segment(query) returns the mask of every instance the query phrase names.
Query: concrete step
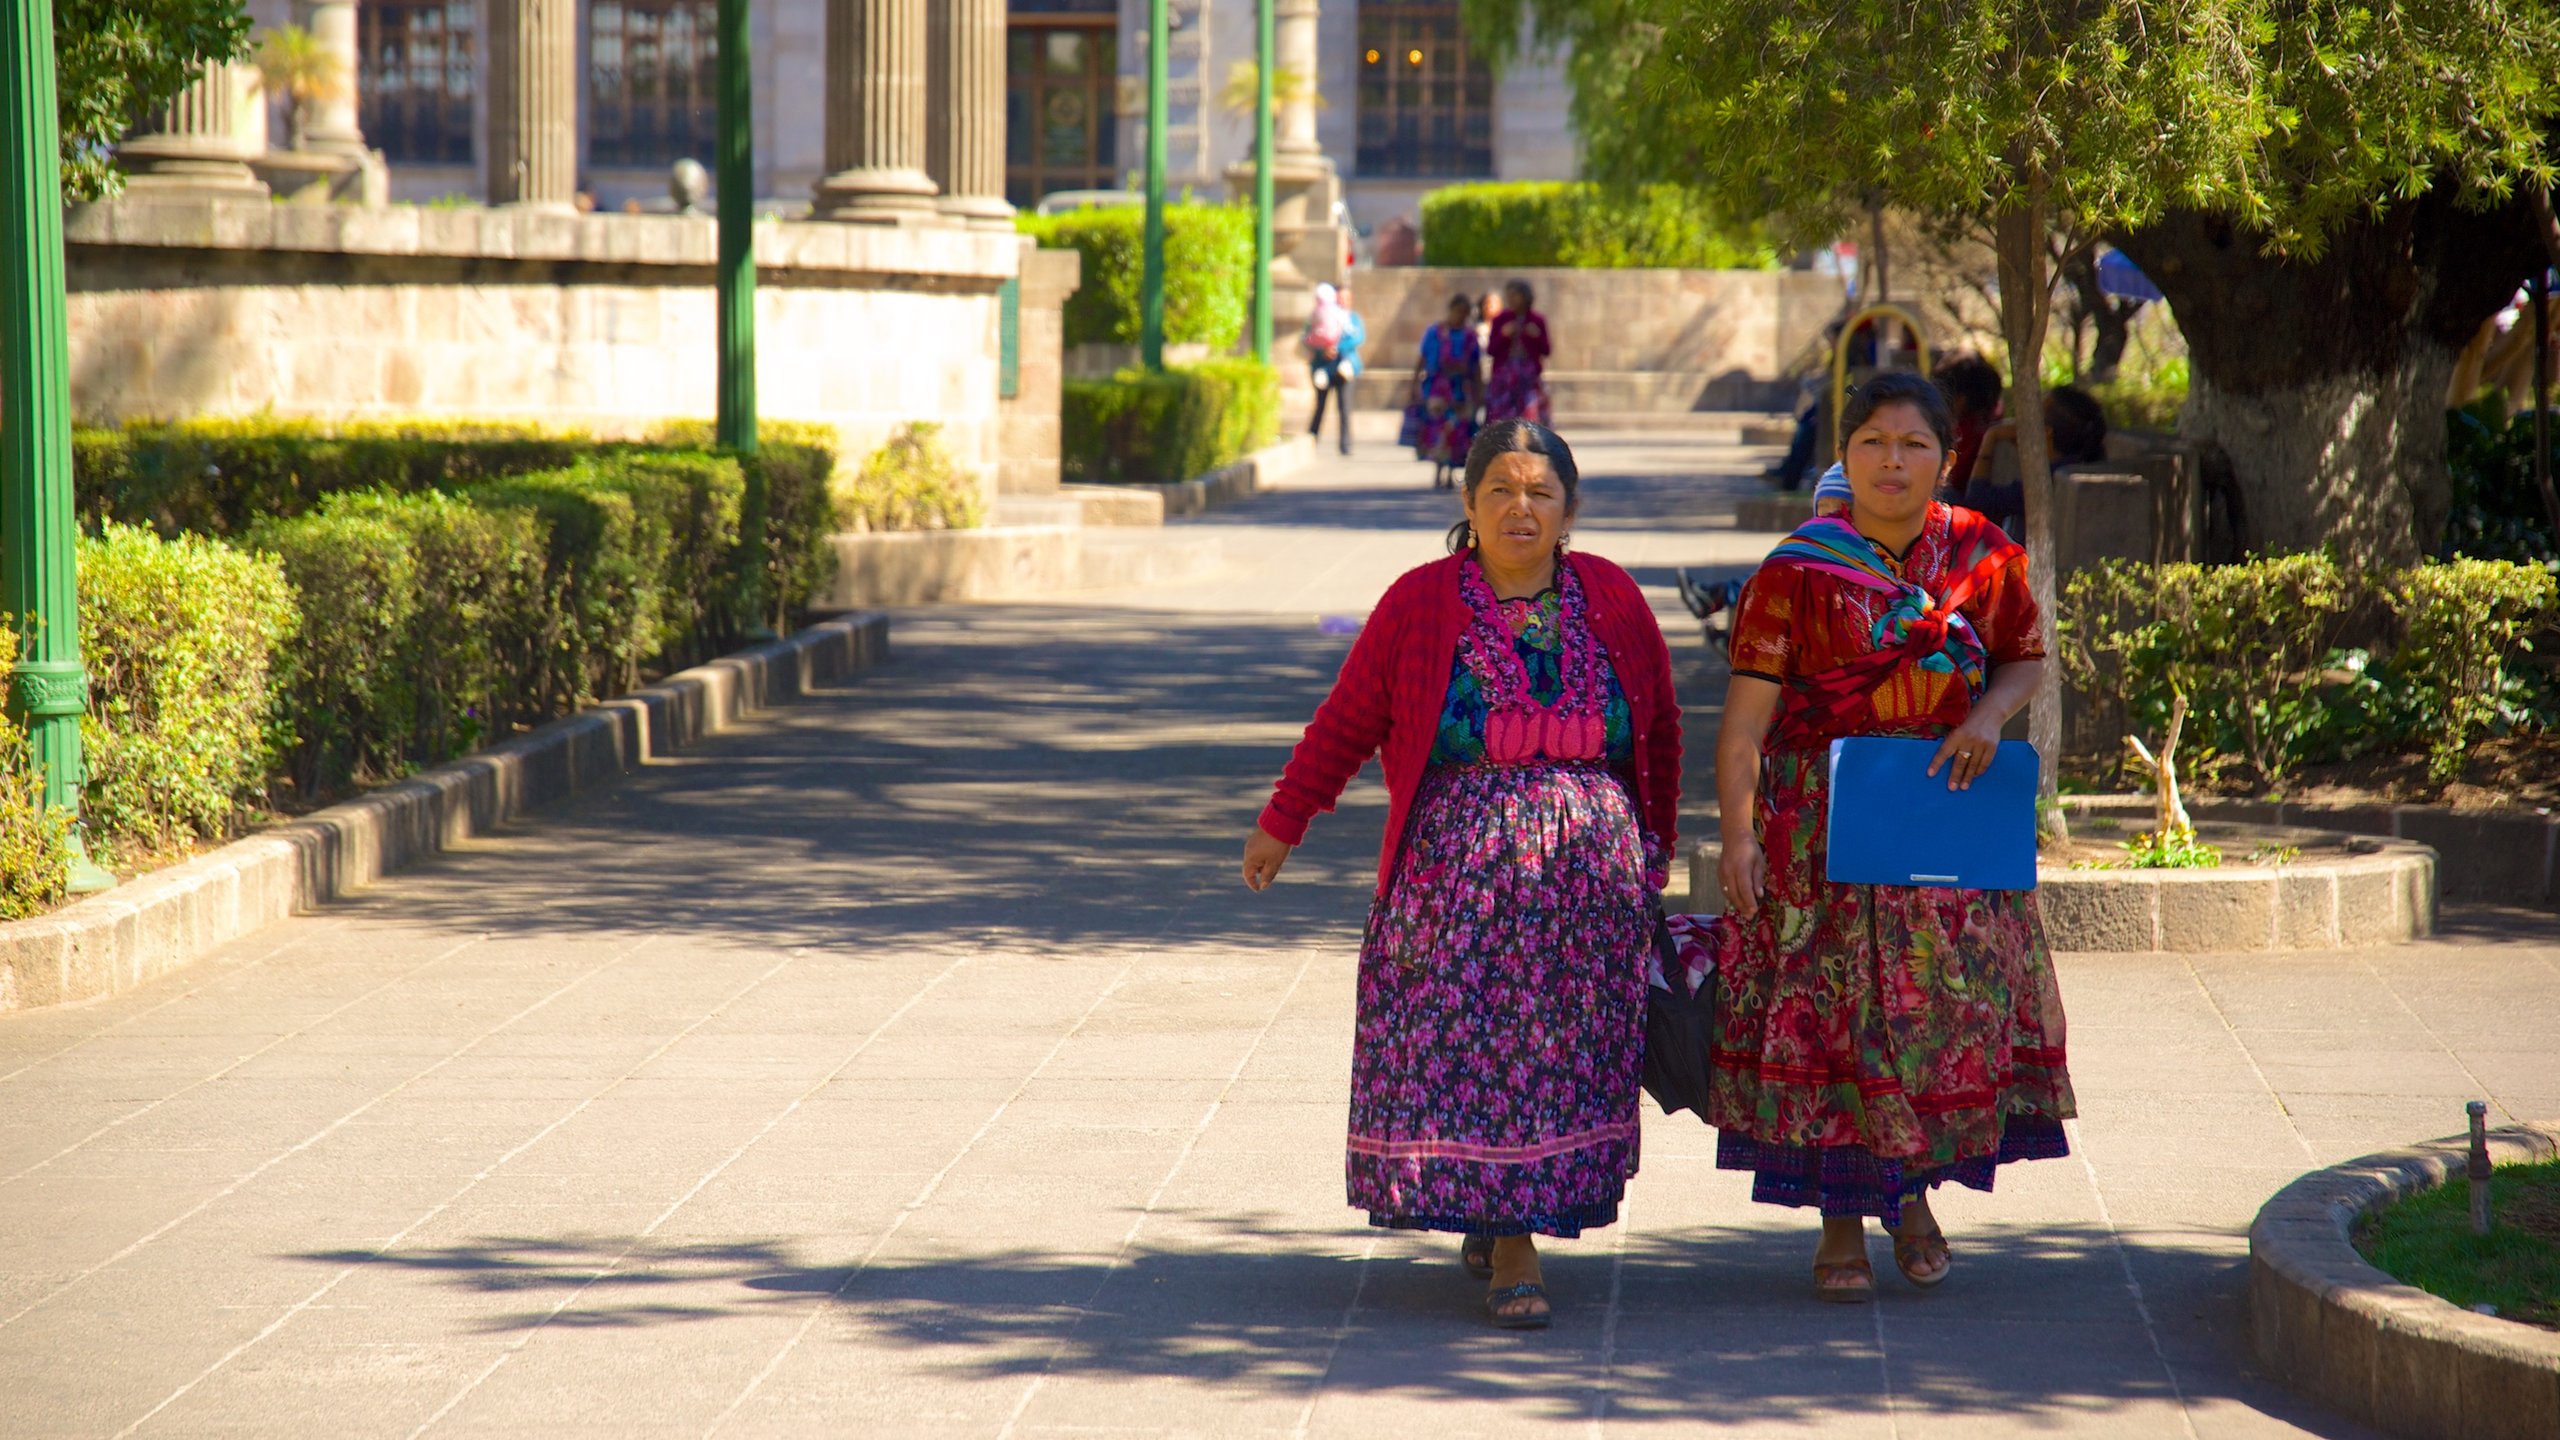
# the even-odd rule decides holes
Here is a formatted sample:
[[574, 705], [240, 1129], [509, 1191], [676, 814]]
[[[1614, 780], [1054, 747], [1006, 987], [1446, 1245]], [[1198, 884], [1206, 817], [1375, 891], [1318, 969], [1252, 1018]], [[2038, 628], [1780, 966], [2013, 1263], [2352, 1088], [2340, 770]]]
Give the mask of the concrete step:
[[[1794, 399], [1793, 383], [1757, 381], [1741, 374], [1718, 375], [1687, 371], [1579, 371], [1549, 370], [1543, 378], [1557, 414], [1684, 414], [1705, 411], [1748, 410], [1756, 417], [1779, 410]], [[1362, 382], [1358, 396], [1363, 409], [1402, 409], [1408, 393], [1404, 375], [1372, 371]]]

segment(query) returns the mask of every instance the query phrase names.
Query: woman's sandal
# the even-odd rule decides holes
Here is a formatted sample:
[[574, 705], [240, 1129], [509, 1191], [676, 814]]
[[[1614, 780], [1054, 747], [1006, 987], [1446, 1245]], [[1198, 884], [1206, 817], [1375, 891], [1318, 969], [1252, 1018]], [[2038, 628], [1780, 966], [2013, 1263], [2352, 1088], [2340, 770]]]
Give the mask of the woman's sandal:
[[1468, 1235], [1463, 1239], [1460, 1258], [1463, 1266], [1472, 1276], [1489, 1280], [1493, 1274], [1493, 1253], [1496, 1240], [1492, 1235]]
[[[1894, 1237], [1892, 1249], [1895, 1266], [1905, 1279], [1916, 1287], [1927, 1289], [1943, 1282], [1951, 1271], [1951, 1249], [1942, 1230], [1933, 1231], [1908, 1238]], [[1934, 1273], [1923, 1273], [1918, 1267], [1930, 1261], [1936, 1261]]]
[[1546, 1301], [1546, 1294], [1541, 1284], [1525, 1282], [1513, 1286], [1489, 1291], [1485, 1303], [1488, 1319], [1495, 1328], [1509, 1330], [1532, 1330], [1549, 1328], [1551, 1322], [1551, 1308], [1509, 1311], [1504, 1308], [1515, 1303], [1530, 1300]]
[[1874, 1277], [1870, 1261], [1862, 1256], [1855, 1260], [1839, 1262], [1814, 1262], [1814, 1294], [1820, 1301], [1842, 1304], [1865, 1304], [1874, 1297]]

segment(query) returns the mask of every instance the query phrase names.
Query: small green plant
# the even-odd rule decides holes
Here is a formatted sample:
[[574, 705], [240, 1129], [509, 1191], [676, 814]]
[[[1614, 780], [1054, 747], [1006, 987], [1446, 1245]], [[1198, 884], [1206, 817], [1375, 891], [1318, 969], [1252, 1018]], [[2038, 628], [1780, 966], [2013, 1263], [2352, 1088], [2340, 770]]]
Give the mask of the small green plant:
[[[16, 920], [39, 914], [60, 902], [66, 891], [69, 851], [67, 830], [62, 816], [44, 805], [43, 785], [27, 735], [12, 719], [0, 714], [0, 920]], [[16, 634], [0, 625], [0, 645], [10, 654], [18, 654]]]
[[2224, 862], [2219, 848], [2201, 841], [2190, 831], [2143, 832], [2122, 844], [2128, 858], [2119, 867], [2127, 869], [2217, 868]]
[[973, 528], [982, 523], [982, 504], [974, 483], [952, 458], [940, 437], [941, 426], [930, 422], [917, 422], [901, 427], [867, 459], [859, 471], [838, 484], [832, 495], [839, 524], [850, 531], [881, 531]]
[[2146, 373], [2121, 372], [2113, 380], [2085, 387], [2099, 403], [2111, 428], [2175, 432], [2189, 390], [2190, 366], [2185, 356], [2170, 356]]
[[2250, 864], [2278, 866], [2290, 864], [2299, 860], [2302, 852], [2299, 846], [2272, 842], [2260, 842], [2252, 847], [2248, 857]]

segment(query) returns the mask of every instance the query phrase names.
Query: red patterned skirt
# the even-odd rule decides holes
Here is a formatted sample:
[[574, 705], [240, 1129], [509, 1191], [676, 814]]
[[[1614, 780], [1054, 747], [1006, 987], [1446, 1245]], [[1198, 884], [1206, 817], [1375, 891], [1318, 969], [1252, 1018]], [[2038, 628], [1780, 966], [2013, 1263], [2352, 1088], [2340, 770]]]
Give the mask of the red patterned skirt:
[[1719, 1165], [1755, 1172], [1755, 1199], [1899, 1222], [1901, 1200], [1948, 1180], [1989, 1190], [1998, 1164], [2068, 1153], [2062, 1122], [2076, 1113], [2066, 1063], [2065, 1014], [2032, 892], [1832, 884], [1824, 878], [1828, 766], [1824, 747], [1779, 749], [1766, 762], [1759, 821], [1769, 872], [1764, 904], [1751, 921], [1719, 926], [1720, 1008], [1707, 1120], [1720, 1129]]

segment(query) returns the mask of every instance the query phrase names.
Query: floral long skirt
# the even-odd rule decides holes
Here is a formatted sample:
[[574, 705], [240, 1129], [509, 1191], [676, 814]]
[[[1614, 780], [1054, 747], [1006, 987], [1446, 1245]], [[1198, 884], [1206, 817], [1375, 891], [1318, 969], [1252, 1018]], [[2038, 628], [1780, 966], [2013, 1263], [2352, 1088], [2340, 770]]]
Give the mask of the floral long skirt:
[[1828, 767], [1822, 747], [1775, 751], [1766, 764], [1760, 820], [1769, 873], [1764, 904], [1752, 920], [1719, 926], [1720, 1006], [1707, 1121], [1720, 1129], [1718, 1166], [1755, 1173], [1754, 1199], [1899, 1222], [1903, 1199], [1949, 1180], [1989, 1191], [1999, 1164], [2068, 1153], [2062, 1122], [2076, 1113], [2065, 1056], [2065, 1019], [2049, 951], [2031, 892], [1833, 884], [1824, 879]]
[[1400, 431], [1399, 443], [1413, 448], [1416, 458], [1462, 466], [1476, 434], [1475, 403], [1464, 380], [1454, 373], [1433, 376], [1407, 408]]
[[1347, 1159], [1348, 1200], [1380, 1226], [1502, 1235], [1571, 1235], [1615, 1219], [1626, 1181], [1637, 1169], [1645, 969], [1651, 910], [1637, 823], [1625, 789], [1597, 766], [1439, 767], [1426, 774], [1390, 891], [1374, 905], [1360, 966]]
[[1506, 418], [1523, 418], [1550, 425], [1552, 419], [1549, 398], [1543, 384], [1543, 364], [1535, 359], [1510, 359], [1496, 362], [1492, 368], [1487, 390], [1485, 409], [1487, 423]]

